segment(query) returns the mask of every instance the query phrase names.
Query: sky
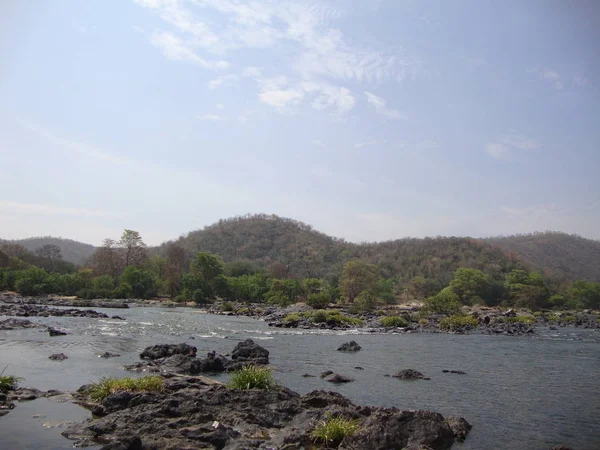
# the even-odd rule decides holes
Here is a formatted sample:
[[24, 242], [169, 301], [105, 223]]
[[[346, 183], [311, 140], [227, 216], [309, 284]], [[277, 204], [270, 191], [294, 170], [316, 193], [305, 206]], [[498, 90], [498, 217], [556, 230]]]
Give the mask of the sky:
[[317, 2], [298, 0], [8, 0], [0, 2], [0, 238], [13, 239], [46, 235], [61, 236], [97, 245], [106, 237], [118, 239], [124, 228], [138, 230], [148, 244], [157, 244], [225, 218], [250, 213], [276, 214], [309, 223], [322, 232], [357, 242], [440, 235], [479, 237], [554, 230], [600, 239], [600, 5], [597, 1], [511, 0], [498, 1], [324, 0]]

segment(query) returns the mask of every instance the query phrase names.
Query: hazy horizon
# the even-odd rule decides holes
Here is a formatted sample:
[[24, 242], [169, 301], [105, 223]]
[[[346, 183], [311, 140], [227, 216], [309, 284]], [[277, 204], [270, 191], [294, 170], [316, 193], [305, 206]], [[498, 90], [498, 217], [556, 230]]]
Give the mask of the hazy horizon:
[[508, 1], [499, 3], [375, 0], [370, 2], [282, 0], [107, 0], [40, 2], [25, 0], [0, 3], [0, 32], [3, 69], [0, 75], [0, 239], [52, 235], [97, 245], [106, 237], [118, 238], [124, 228], [138, 230], [149, 245], [156, 245], [225, 218], [264, 211], [308, 223], [321, 232], [355, 242], [430, 236], [484, 237], [553, 230], [600, 240], [599, 128], [600, 106], [600, 4], [593, 1]]

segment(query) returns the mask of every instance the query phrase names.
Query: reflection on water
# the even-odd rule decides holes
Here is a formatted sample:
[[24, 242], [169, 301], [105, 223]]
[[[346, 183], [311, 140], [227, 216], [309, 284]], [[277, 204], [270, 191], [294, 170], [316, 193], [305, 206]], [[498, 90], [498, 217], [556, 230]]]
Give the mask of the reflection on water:
[[[103, 376], [124, 376], [122, 365], [137, 361], [139, 352], [147, 345], [186, 342], [197, 347], [199, 355], [212, 350], [229, 353], [237, 342], [248, 337], [258, 340], [269, 350], [276, 377], [285, 385], [301, 393], [320, 388], [337, 390], [357, 403], [435, 410], [442, 413], [465, 416], [475, 427], [461, 449], [545, 449], [560, 444], [583, 450], [600, 448], [600, 430], [597, 425], [600, 409], [597, 394], [600, 390], [600, 334], [596, 331], [572, 329], [546, 330], [538, 337], [468, 336], [429, 334], [376, 335], [353, 330], [342, 332], [270, 328], [263, 322], [250, 318], [199, 314], [188, 309], [133, 308], [117, 312], [128, 320], [73, 318], [30, 318], [34, 321], [66, 329], [71, 335], [52, 338], [36, 329], [0, 332], [0, 363], [10, 365], [6, 372], [27, 378], [26, 384], [42, 389], [74, 390]], [[36, 400], [0, 419], [0, 438], [11, 429], [5, 426], [7, 416], [23, 430], [29, 430], [25, 443], [33, 448], [63, 448], [46, 446], [47, 432], [31, 417], [47, 400]], [[355, 378], [356, 382], [333, 387], [319, 378], [302, 378], [303, 373], [318, 374], [325, 370], [334, 370]], [[430, 381], [405, 382], [383, 376], [405, 368], [416, 368], [431, 377]], [[364, 349], [356, 354], [337, 353], [336, 348], [348, 339], [356, 339]], [[63, 362], [49, 360], [48, 355], [63, 352], [70, 358]], [[117, 358], [103, 359], [94, 355], [105, 351], [120, 354]], [[468, 375], [443, 374], [442, 369], [464, 370]], [[25, 439], [25, 434], [13, 434], [14, 439]], [[79, 415], [86, 412], [72, 405]], [[115, 310], [101, 310], [110, 316]], [[218, 379], [226, 379], [228, 375], [217, 375]]]

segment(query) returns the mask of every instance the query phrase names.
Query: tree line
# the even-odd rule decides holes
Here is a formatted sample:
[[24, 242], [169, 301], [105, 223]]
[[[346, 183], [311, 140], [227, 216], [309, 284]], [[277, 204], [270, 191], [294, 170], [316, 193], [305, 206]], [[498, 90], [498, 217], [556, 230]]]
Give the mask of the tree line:
[[383, 304], [391, 304], [414, 299], [425, 300], [426, 306], [434, 312], [452, 312], [464, 305], [502, 305], [536, 309], [549, 308], [600, 308], [600, 283], [578, 281], [558, 286], [549, 285], [540, 273], [515, 267], [500, 278], [497, 273], [489, 274], [475, 267], [460, 267], [454, 271], [447, 284], [442, 285], [438, 280], [419, 275], [408, 277], [389, 274], [387, 268], [359, 259], [353, 259], [346, 262], [338, 272], [324, 277], [312, 276], [298, 277], [291, 273], [283, 262], [275, 262], [267, 266], [244, 260], [225, 262], [218, 255], [200, 250], [191, 256], [175, 241], [163, 247], [163, 255], [152, 255], [139, 233], [133, 230], [125, 230], [119, 240], [105, 239], [84, 267], [78, 268], [61, 260], [60, 248], [45, 245], [33, 253], [11, 244], [0, 245], [0, 289], [17, 291], [23, 295], [57, 294], [78, 296], [84, 298], [153, 298], [157, 296], [169, 297], [177, 301], [205, 304], [218, 299], [248, 303], [269, 303], [283, 306], [302, 301], [316, 308], [322, 308], [335, 302], [350, 305], [357, 310], [366, 311]]

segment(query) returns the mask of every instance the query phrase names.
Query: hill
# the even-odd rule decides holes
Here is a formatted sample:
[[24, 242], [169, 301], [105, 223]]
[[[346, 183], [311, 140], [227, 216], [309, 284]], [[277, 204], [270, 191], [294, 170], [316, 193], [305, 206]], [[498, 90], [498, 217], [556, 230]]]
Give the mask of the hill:
[[490, 238], [486, 241], [498, 246], [506, 251], [515, 253], [525, 262], [535, 267], [542, 268], [552, 271], [553, 275], [565, 280], [574, 280], [581, 279], [594, 282], [600, 281], [600, 241], [588, 239], [575, 235], [557, 232], [541, 232], [532, 234]]
[[[443, 287], [447, 284], [458, 267], [473, 267], [484, 271], [494, 279], [501, 279], [504, 274], [520, 265], [518, 258], [485, 241], [468, 238], [442, 237], [419, 239], [408, 238], [384, 242], [355, 244], [329, 236], [315, 230], [309, 225], [290, 219], [266, 215], [252, 215], [222, 220], [201, 230], [191, 232], [174, 242], [183, 248], [190, 255], [198, 251], [206, 251], [220, 255], [225, 261], [250, 260], [266, 267], [282, 264], [289, 273], [302, 277], [331, 277], [339, 275], [343, 264], [349, 260], [356, 258], [377, 264], [385, 277], [399, 277], [406, 280], [422, 277]], [[161, 253], [165, 253], [168, 242], [157, 249]]]
[[45, 245], [55, 245], [61, 248], [62, 260], [79, 265], [84, 265], [97, 248], [89, 244], [84, 243], [69, 239], [58, 238], [47, 236], [43, 237], [35, 237], [18, 240], [14, 240], [8, 241], [4, 240], [0, 240], [0, 243], [8, 243], [21, 245], [31, 252], [34, 252], [41, 247]]

